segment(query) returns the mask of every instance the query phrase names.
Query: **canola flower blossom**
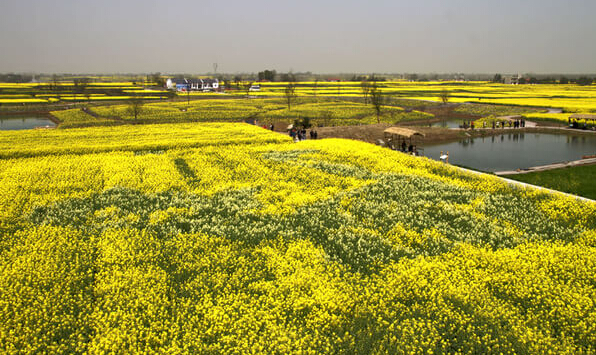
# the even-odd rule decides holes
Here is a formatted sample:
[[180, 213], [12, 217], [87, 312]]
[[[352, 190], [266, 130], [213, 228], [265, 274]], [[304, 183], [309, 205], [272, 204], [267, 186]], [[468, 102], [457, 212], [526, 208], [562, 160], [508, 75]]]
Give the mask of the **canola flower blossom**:
[[511, 186], [496, 177], [470, 174], [425, 158], [417, 158], [361, 142], [336, 139], [291, 143], [288, 137], [245, 124], [192, 124], [188, 123], [27, 132], [0, 132], [0, 348], [5, 353], [310, 353], [432, 353], [592, 353], [596, 351], [596, 204], [559, 195]]

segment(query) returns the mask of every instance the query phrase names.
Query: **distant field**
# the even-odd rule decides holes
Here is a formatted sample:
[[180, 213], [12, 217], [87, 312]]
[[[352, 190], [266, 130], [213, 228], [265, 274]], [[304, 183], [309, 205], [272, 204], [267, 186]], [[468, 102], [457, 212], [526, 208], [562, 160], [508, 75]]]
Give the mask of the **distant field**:
[[[487, 82], [416, 82], [395, 81], [378, 83], [384, 94], [396, 98], [426, 100], [439, 102], [442, 91], [446, 91], [449, 96], [449, 102], [467, 102], [522, 106], [547, 107], [561, 108], [569, 112], [579, 112], [596, 111], [596, 85], [581, 86], [573, 84], [559, 85], [514, 85], [498, 84]], [[296, 89], [299, 94], [307, 96], [317, 95], [326, 96], [362, 96], [360, 82], [320, 83], [309, 82], [300, 84]], [[263, 83], [261, 94], [274, 93], [283, 94], [284, 83]]]
[[[572, 84], [557, 85], [551, 84], [529, 85], [509, 85], [486, 82], [422, 82], [391, 81], [378, 83], [380, 90], [388, 97], [395, 99], [412, 99], [439, 102], [442, 91], [448, 92], [449, 102], [470, 102], [486, 104], [561, 108], [567, 112], [596, 112], [596, 85], [583, 86]], [[0, 83], [0, 100], [48, 100], [50, 95], [72, 97], [74, 88], [72, 81], [59, 84], [56, 88], [47, 83], [10, 84]], [[121, 83], [89, 83], [84, 92], [91, 94], [102, 94], [108, 97], [125, 97], [135, 93], [147, 98], [165, 98], [168, 94], [167, 90], [156, 88], [147, 83], [119, 82]], [[296, 84], [296, 95], [304, 97], [362, 97], [361, 82], [320, 82], [300, 82]], [[286, 83], [282, 82], [260, 83], [261, 91], [251, 92], [250, 96], [283, 96]], [[245, 96], [244, 90], [238, 89], [234, 86], [226, 95], [237, 96]], [[214, 94], [191, 92], [194, 97]], [[170, 93], [181, 98], [187, 97], [187, 93]], [[81, 101], [86, 101], [80, 92]], [[19, 95], [12, 98], [6, 95]], [[9, 101], [13, 103], [19, 103], [19, 101]]]
[[[153, 83], [107, 82], [90, 83], [82, 92], [76, 93], [73, 82], [66, 82], [55, 85], [48, 83], [6, 84], [0, 83], [0, 111], [51, 110], [59, 106], [96, 106], [94, 118], [74, 112], [54, 114], [62, 123], [59, 128], [136, 123], [216, 121], [239, 121], [256, 118], [262, 122], [284, 121], [290, 123], [295, 119], [309, 118], [314, 125], [323, 126], [368, 124], [378, 122], [373, 108], [364, 96], [360, 82], [296, 82], [296, 100], [292, 109], [286, 109], [284, 91], [288, 83], [282, 82], [269, 82], [259, 83], [262, 90], [249, 92], [249, 99], [242, 87], [247, 83], [241, 83], [224, 92], [176, 92], [154, 87]], [[432, 118], [428, 114], [416, 111], [410, 112], [411, 108], [424, 110], [442, 103], [441, 97], [445, 92], [449, 103], [461, 105], [454, 108], [454, 113], [482, 116], [523, 115], [527, 120], [566, 123], [572, 113], [596, 113], [596, 85], [583, 86], [572, 84], [509, 85], [486, 82], [424, 82], [386, 81], [377, 84], [386, 101], [379, 121], [386, 123]], [[140, 98], [147, 102], [144, 113], [135, 120], [126, 111], [126, 102], [133, 98]], [[548, 113], [547, 108], [554, 108], [563, 112]]]
[[[142, 113], [136, 118], [128, 111], [128, 105], [115, 105], [91, 107], [87, 113], [79, 109], [52, 112], [52, 114], [62, 122], [59, 127], [63, 128], [130, 123], [163, 123], [186, 122], [235, 122], [255, 119], [262, 123], [281, 122], [291, 123], [297, 119], [309, 118], [312, 124], [319, 126], [351, 125], [377, 123], [376, 113], [372, 107], [362, 103], [322, 98], [317, 100], [305, 98], [298, 98], [289, 109], [284, 101], [279, 99], [244, 99], [206, 99], [189, 101], [150, 103], [144, 104]], [[395, 123], [407, 120], [429, 119], [434, 116], [422, 112], [414, 111], [406, 112], [401, 107], [384, 107], [379, 120], [384, 123]]]

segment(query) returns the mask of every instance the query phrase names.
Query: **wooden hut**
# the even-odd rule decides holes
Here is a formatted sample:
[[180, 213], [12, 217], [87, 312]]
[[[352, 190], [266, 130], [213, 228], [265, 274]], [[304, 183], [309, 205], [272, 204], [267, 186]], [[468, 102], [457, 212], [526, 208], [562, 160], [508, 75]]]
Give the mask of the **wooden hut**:
[[592, 121], [596, 121], [596, 114], [574, 114], [569, 117], [570, 119], [581, 120]]
[[[595, 128], [594, 124], [596, 123], [596, 114], [574, 114], [569, 116], [569, 123], [571, 128], [575, 128], [590, 129], [594, 130]], [[579, 125], [581, 120], [585, 120], [584, 121], [583, 125]], [[590, 125], [590, 127], [588, 127], [588, 122]]]
[[394, 150], [411, 153], [415, 155], [423, 155], [424, 150], [422, 146], [425, 135], [422, 133], [413, 129], [397, 127], [391, 127], [384, 130], [385, 141], [388, 147]]

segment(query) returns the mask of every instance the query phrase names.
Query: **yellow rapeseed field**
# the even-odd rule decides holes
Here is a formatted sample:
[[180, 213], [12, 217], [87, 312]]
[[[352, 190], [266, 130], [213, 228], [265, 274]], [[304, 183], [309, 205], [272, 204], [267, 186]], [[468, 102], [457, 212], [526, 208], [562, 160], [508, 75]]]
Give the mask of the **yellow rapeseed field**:
[[437, 354], [452, 353], [587, 354], [596, 352], [596, 204], [567, 197], [509, 185], [496, 177], [471, 174], [425, 158], [417, 158], [361, 142], [336, 139], [292, 143], [288, 137], [252, 125], [226, 123], [185, 123], [0, 133], [0, 349], [7, 354], [211, 353], [398, 354]]

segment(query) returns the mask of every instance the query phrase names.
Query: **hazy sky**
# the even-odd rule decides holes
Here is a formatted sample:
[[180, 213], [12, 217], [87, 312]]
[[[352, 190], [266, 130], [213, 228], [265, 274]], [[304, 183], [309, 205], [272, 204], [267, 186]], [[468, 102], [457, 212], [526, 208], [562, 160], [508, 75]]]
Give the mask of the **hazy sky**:
[[269, 68], [279, 71], [346, 72], [436, 72], [569, 73], [596, 72], [596, 0], [359, 0], [307, 0], [295, 1], [273, 0], [221, 0], [217, 1], [165, 0], [0, 0], [0, 72], [22, 71], [71, 73], [130, 72], [174, 72], [203, 73], [212, 71], [214, 61], [219, 65], [218, 72], [254, 72]]

